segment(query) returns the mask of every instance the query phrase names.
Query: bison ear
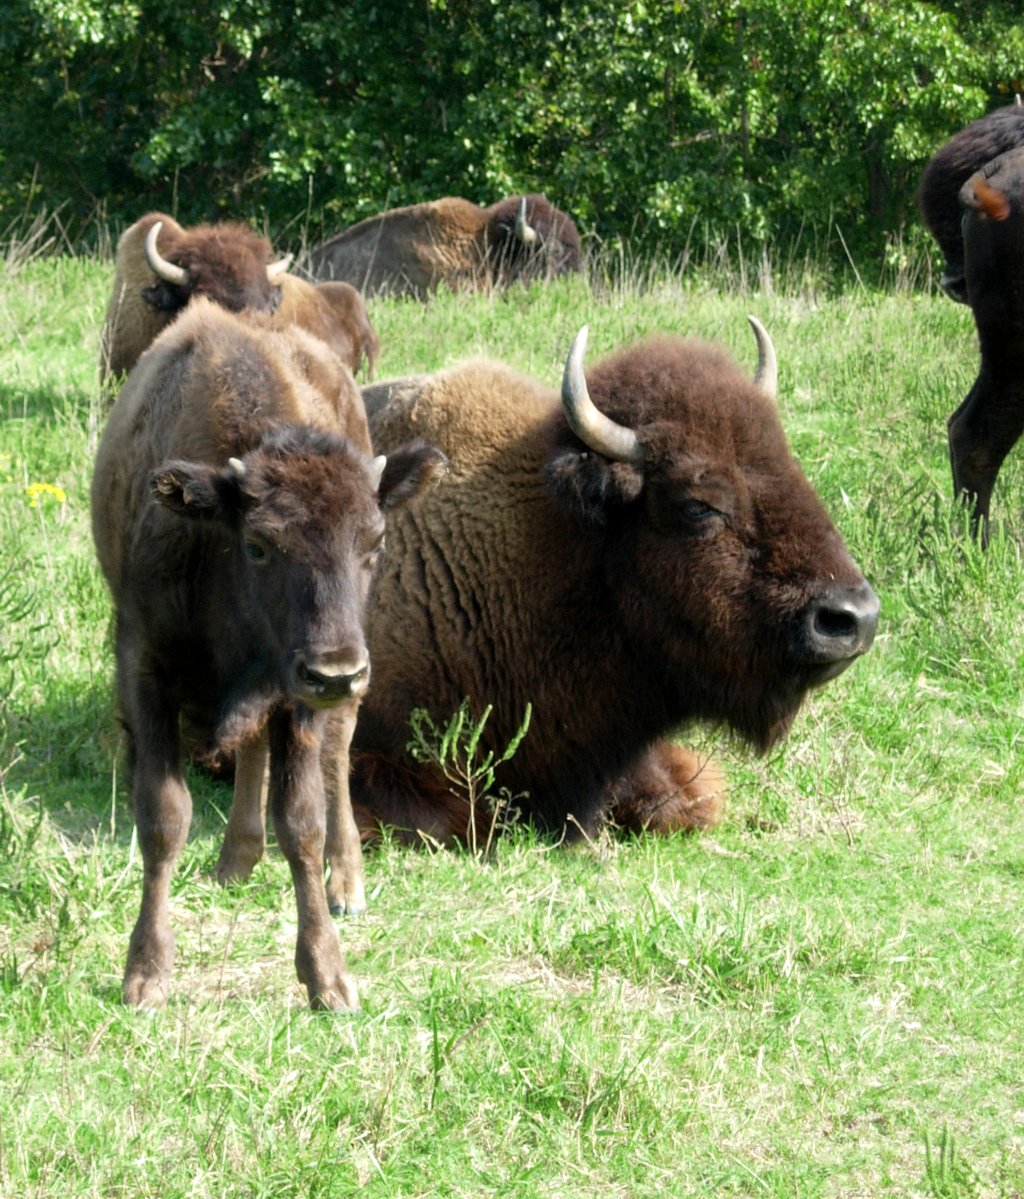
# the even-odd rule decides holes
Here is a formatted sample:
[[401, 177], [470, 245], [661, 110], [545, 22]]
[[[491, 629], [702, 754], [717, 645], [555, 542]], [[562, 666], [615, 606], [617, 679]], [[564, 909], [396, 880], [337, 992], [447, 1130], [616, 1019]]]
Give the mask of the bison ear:
[[556, 449], [547, 463], [545, 472], [548, 484], [558, 504], [576, 519], [591, 525], [605, 525], [615, 510], [633, 502], [639, 497], [643, 487], [643, 473], [637, 465], [619, 461], [612, 461], [585, 449], [564, 446]]
[[448, 471], [448, 460], [440, 450], [419, 438], [400, 447], [388, 455], [383, 470], [378, 490], [378, 502], [381, 508], [386, 511], [404, 504], [431, 486]]
[[150, 477], [150, 489], [155, 500], [169, 510], [179, 515], [194, 519], [235, 521], [242, 507], [238, 473], [230, 467], [225, 470], [203, 464], [179, 461], [171, 461], [162, 466]]

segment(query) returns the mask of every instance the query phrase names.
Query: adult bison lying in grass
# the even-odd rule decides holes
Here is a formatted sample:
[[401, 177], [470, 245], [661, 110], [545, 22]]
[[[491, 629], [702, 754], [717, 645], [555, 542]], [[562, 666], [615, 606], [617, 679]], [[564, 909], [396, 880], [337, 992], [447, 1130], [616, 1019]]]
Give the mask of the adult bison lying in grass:
[[299, 325], [328, 344], [354, 372], [365, 358], [372, 373], [379, 346], [361, 295], [348, 284], [316, 286], [287, 273], [290, 256], [270, 262], [270, 243], [242, 223], [227, 221], [184, 228], [165, 213], [152, 212], [137, 220], [119, 239], [115, 262], [115, 273], [102, 336], [100, 372], [104, 384], [130, 370], [159, 333], [179, 315], [194, 298], [205, 298], [230, 311], [274, 314], [274, 326]]
[[963, 229], [966, 293], [977, 328], [980, 356], [979, 372], [974, 384], [947, 424], [955, 493], [973, 504], [973, 524], [986, 536], [991, 497], [1000, 467], [1024, 429], [1024, 162], [1024, 145], [994, 158], [965, 182], [959, 196], [964, 214]]
[[222, 750], [237, 752], [240, 776], [254, 781], [257, 801], [269, 749], [269, 801], [281, 847], [291, 867], [298, 909], [296, 966], [313, 1006], [354, 1008], [359, 1001], [328, 912], [324, 883], [325, 804], [320, 754], [328, 711], [336, 715], [339, 753], [343, 756], [370, 668], [362, 625], [366, 599], [384, 533], [383, 510], [407, 498], [444, 466], [440, 453], [422, 446], [400, 449], [388, 460], [372, 457], [363, 405], [346, 366], [321, 342], [299, 329], [273, 330], [265, 318], [236, 315], [204, 299], [196, 299], [135, 367], [113, 408], [98, 451], [92, 488], [92, 524], [99, 560], [114, 598], [118, 697], [132, 752], [133, 800], [144, 869], [141, 910], [129, 946], [123, 992], [126, 1003], [151, 1007], [165, 1000], [175, 949], [168, 917], [170, 877], [189, 828], [191, 801], [181, 770], [181, 717]]
[[580, 239], [572, 219], [540, 194], [507, 198], [484, 209], [468, 200], [452, 197], [391, 210], [360, 222], [311, 250], [308, 270], [316, 280], [345, 280], [367, 295], [383, 294], [425, 297], [443, 283], [454, 290], [461, 288], [486, 288], [547, 278], [580, 270]]
[[444, 840], [467, 837], [471, 813], [430, 764], [413, 760], [407, 752], [410, 713], [421, 708], [442, 723], [467, 699], [477, 715], [493, 704], [483, 747], [503, 750], [531, 703], [533, 721], [515, 756], [499, 768], [496, 786], [507, 789], [522, 817], [559, 834], [593, 833], [607, 814], [629, 826], [666, 830], [712, 824], [720, 801], [693, 756], [662, 739], [691, 721], [727, 725], [763, 752], [784, 735], [807, 692], [839, 674], [872, 645], [880, 605], [787, 447], [774, 402], [774, 350], [756, 322], [761, 357], [755, 381], [746, 378], [717, 347], [663, 336], [625, 350], [584, 373], [582, 333], [568, 355], [562, 396], [494, 362], [474, 361], [432, 376], [382, 383], [363, 389], [375, 447], [385, 452], [418, 435], [438, 444], [450, 460], [450, 474], [417, 504], [388, 519], [388, 554], [376, 584], [367, 629], [375, 676], [354, 737], [352, 799], [362, 828], [384, 825]]

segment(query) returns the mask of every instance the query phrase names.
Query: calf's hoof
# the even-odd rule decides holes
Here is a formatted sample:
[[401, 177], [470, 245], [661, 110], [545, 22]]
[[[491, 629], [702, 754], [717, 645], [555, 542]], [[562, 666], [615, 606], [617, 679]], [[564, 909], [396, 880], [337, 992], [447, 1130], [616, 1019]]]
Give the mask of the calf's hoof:
[[255, 866], [263, 856], [263, 847], [230, 847], [225, 843], [221, 849], [215, 871], [215, 877], [220, 885], [225, 886], [229, 884], [248, 880]]
[[328, 984], [319, 984], [315, 987], [307, 984], [310, 1006], [313, 1010], [345, 1012], [354, 1014], [360, 1011], [360, 1004], [357, 987], [353, 978], [345, 972], [341, 972]]
[[348, 880], [339, 877], [336, 885], [333, 870], [326, 887], [329, 911], [334, 916], [358, 917], [363, 915], [367, 908], [363, 879], [359, 878]]

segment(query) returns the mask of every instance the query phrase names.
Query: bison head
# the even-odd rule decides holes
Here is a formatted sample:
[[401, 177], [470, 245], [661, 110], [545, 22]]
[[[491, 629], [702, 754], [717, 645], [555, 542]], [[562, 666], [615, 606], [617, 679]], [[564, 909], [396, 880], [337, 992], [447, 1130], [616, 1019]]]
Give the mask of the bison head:
[[143, 291], [144, 300], [160, 312], [175, 313], [196, 296], [204, 296], [233, 312], [247, 310], [273, 312], [280, 302], [280, 280], [290, 264], [291, 255], [268, 265], [270, 249], [269, 242], [241, 224], [229, 222], [197, 226], [191, 229], [169, 228], [164, 233], [165, 247], [163, 253], [157, 246], [165, 223], [157, 219], [149, 229], [144, 242], [145, 260], [159, 282]]
[[664, 710], [729, 725], [764, 751], [784, 733], [808, 689], [836, 676], [872, 644], [878, 616], [878, 599], [849, 555], [823, 507], [788, 450], [774, 403], [775, 360], [769, 337], [752, 318], [759, 347], [759, 367], [753, 383], [742, 377], [717, 349], [666, 337], [625, 351], [583, 376], [586, 329], [575, 340], [564, 371], [563, 404], [567, 424], [547, 465], [547, 478], [561, 507], [574, 515], [582, 537], [599, 544], [590, 557], [600, 566], [593, 581], [614, 608], [622, 636]]
[[[264, 677], [247, 681], [257, 689], [281, 689], [294, 702], [314, 708], [330, 707], [364, 694], [370, 671], [362, 626], [367, 595], [384, 536], [384, 511], [409, 499], [446, 468], [440, 452], [421, 443], [399, 449], [390, 459], [369, 457], [348, 441], [307, 427], [290, 427], [268, 433], [254, 449], [223, 467], [184, 461], [167, 462], [151, 476], [151, 490], [156, 500], [171, 512], [193, 519], [221, 522], [230, 533], [237, 599], [260, 628], [260, 645], [252, 647]], [[237, 738], [231, 730], [221, 730], [217, 741], [229, 749]]]
[[494, 280], [498, 283], [524, 282], [554, 277], [579, 270], [581, 253], [579, 235], [571, 218], [555, 207], [541, 194], [504, 199], [485, 210], [485, 235], [487, 239], [487, 253]]

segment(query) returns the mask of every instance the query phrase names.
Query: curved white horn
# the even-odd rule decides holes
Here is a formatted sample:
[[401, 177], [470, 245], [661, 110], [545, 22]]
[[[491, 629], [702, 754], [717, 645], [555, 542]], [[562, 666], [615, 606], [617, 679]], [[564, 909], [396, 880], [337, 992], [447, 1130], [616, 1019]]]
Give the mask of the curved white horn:
[[184, 268], [163, 258], [157, 248], [157, 241], [163, 222], [157, 220], [150, 228], [145, 239], [144, 250], [147, 263], [155, 275], [167, 282], [182, 287], [187, 287], [189, 282], [189, 272]]
[[236, 478], [241, 479], [245, 476], [246, 470], [245, 465], [242, 460], [236, 457], [229, 457], [227, 464]]
[[518, 240], [525, 245], [532, 245], [537, 239], [537, 231], [527, 221], [526, 195], [522, 197], [515, 225], [515, 233]]
[[378, 455], [372, 461], [370, 471], [370, 476], [374, 491], [378, 490], [387, 461], [386, 455]]
[[775, 400], [777, 393], [777, 359], [771, 338], [757, 317], [750, 315], [748, 319], [754, 334], [758, 350], [758, 361], [754, 376], [753, 382], [765, 392], [771, 400]]
[[619, 424], [598, 410], [590, 398], [583, 369], [583, 361], [589, 329], [585, 324], [578, 332], [568, 354], [563, 375], [562, 392], [563, 409], [571, 429], [591, 449], [612, 460], [638, 464], [642, 461], [642, 449], [635, 431]]
[[286, 273], [293, 260], [293, 255], [289, 253], [277, 261], [268, 265], [266, 269], [268, 281], [272, 283], [276, 283], [281, 275]]

